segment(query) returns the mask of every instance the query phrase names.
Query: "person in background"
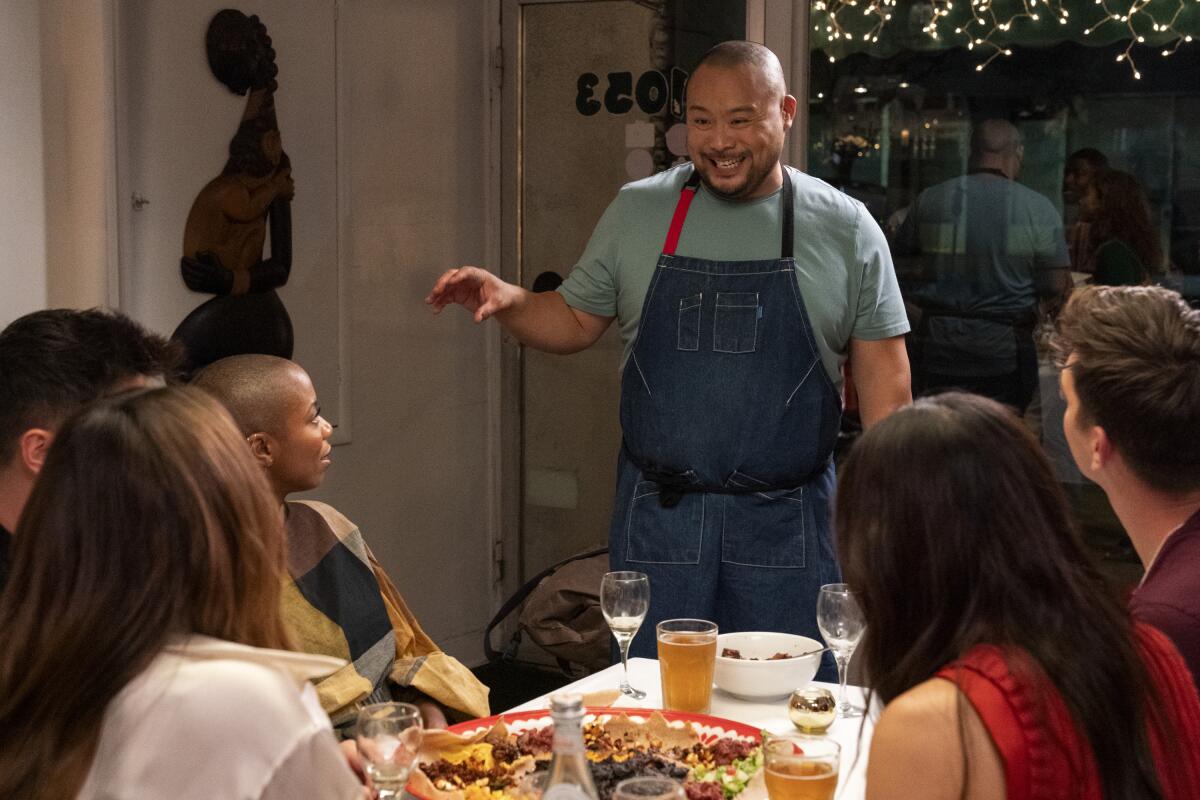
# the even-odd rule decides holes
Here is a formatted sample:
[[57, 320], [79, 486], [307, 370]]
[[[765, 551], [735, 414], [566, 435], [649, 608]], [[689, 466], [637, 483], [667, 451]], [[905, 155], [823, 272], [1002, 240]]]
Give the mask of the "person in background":
[[1101, 152], [1093, 148], [1082, 148], [1069, 155], [1064, 165], [1062, 194], [1064, 207], [1064, 221], [1071, 266], [1074, 271], [1090, 273], [1094, 270], [1089, 257], [1092, 248], [1089, 243], [1088, 225], [1080, 219], [1082, 201], [1095, 174], [1109, 166], [1108, 158]]
[[1149, 205], [1145, 192], [1136, 177], [1126, 172], [1105, 169], [1094, 173], [1081, 200], [1081, 221], [1087, 225], [1089, 249], [1086, 259], [1091, 267], [1092, 283], [1099, 285], [1138, 285], [1148, 283], [1151, 272], [1157, 272], [1162, 263], [1163, 253], [1157, 231], [1151, 221]]
[[1200, 310], [1192, 309], [1179, 294], [1159, 287], [1089, 287], [1076, 292], [1061, 316], [1055, 344], [1064, 366], [1060, 383], [1067, 403], [1063, 424], [1069, 448], [1081, 472], [1104, 490], [1147, 572], [1132, 596], [1130, 607], [1135, 617], [1163, 631], [1183, 654], [1200, 686]]
[[342, 661], [293, 653], [278, 601], [284, 554], [282, 525], [265, 481], [228, 415], [215, 400], [196, 389], [181, 387], [137, 391], [90, 405], [60, 429], [17, 527], [12, 576], [0, 599], [0, 687], [0, 796], [12, 800], [36, 798], [232, 798], [348, 800], [367, 794], [344, 758], [306, 678], [338, 668]]
[[1008, 408], [981, 396], [949, 393], [918, 400], [865, 433], [844, 461], [835, 514], [844, 574], [857, 593], [868, 625], [856, 653], [873, 693], [885, 704], [873, 732], [867, 771], [867, 800], [911, 800], [916, 779], [921, 800], [1021, 800], [1071, 798], [1079, 800], [1182, 800], [1200, 797], [1200, 699], [1182, 658], [1166, 637], [1151, 627], [1133, 622], [1109, 589], [1075, 531], [1061, 489], [1034, 438]]
[[352, 724], [361, 703], [405, 700], [420, 706], [426, 727], [446, 727], [446, 709], [463, 718], [488, 716], [488, 690], [461, 662], [441, 651], [423, 629], [353, 523], [327, 504], [309, 500], [287, 501], [289, 495], [319, 487], [331, 462], [330, 425], [322, 416], [312, 381], [305, 370], [290, 360], [265, 355], [243, 355], [221, 359], [200, 371], [192, 383], [218, 398], [232, 414], [271, 487], [285, 523], [288, 577], [283, 591], [283, 617], [301, 651], [343, 657], [351, 663], [315, 684], [323, 707], [343, 733]]
[[915, 321], [911, 344], [914, 391], [920, 394], [954, 388], [989, 396], [1024, 413], [1039, 383], [1034, 331], [1042, 310], [1052, 310], [1065, 297], [1070, 285], [1067, 251], [1058, 210], [1045, 196], [1016, 182], [1025, 154], [1016, 126], [1004, 119], [985, 119], [972, 128], [970, 171], [921, 192], [892, 242], [897, 271], [906, 302], [912, 307]]
[[10, 566], [11, 537], [60, 424], [83, 405], [103, 395], [138, 386], [160, 384], [174, 378], [184, 357], [180, 346], [151, 333], [122, 314], [97, 310], [48, 309], [30, 313], [13, 321], [0, 334], [0, 590], [4, 586]]
[[[722, 631], [775, 630], [816, 636], [815, 601], [820, 585], [839, 579], [828, 514], [835, 480], [832, 455], [841, 419], [841, 367], [851, 359], [862, 419], [868, 427], [912, 399], [903, 335], [909, 327], [883, 234], [863, 205], [819, 180], [780, 164], [783, 143], [797, 111], [776, 55], [758, 43], [725, 41], [704, 54], [688, 81], [686, 113], [689, 162], [623, 187], [599, 221], [580, 260], [556, 292], [532, 293], [473, 266], [446, 271], [425, 299], [436, 311], [460, 303], [479, 321], [492, 317], [524, 344], [547, 352], [574, 353], [593, 345], [616, 318], [624, 344], [620, 415], [623, 436], [609, 541], [611, 569], [644, 571], [654, 587], [644, 629], [670, 617], [712, 619]], [[655, 636], [636, 637], [630, 655], [653, 656]]]

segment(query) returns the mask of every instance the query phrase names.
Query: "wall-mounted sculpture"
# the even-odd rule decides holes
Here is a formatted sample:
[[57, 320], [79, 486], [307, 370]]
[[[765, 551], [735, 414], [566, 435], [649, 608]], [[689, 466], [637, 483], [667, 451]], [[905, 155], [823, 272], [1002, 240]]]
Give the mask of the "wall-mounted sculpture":
[[[206, 36], [207, 59], [215, 77], [237, 95], [248, 95], [245, 111], [229, 146], [229, 158], [220, 174], [199, 191], [186, 221], [181, 269], [184, 282], [193, 291], [217, 295], [190, 312], [172, 335], [186, 346], [191, 370], [233, 354], [260, 353], [290, 358], [293, 350], [293, 329], [288, 313], [274, 290], [287, 282], [292, 262], [290, 206], [294, 191], [289, 159], [283, 151], [275, 108], [277, 66], [269, 35], [258, 17], [227, 8], [212, 18]], [[270, 234], [270, 258], [263, 257], [268, 230]]]

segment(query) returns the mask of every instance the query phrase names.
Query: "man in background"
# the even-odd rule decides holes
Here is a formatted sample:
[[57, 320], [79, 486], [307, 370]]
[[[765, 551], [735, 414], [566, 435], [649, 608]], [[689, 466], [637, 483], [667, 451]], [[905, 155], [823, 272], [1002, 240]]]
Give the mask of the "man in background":
[[1039, 317], [1039, 304], [1055, 305], [1069, 289], [1068, 255], [1059, 212], [1046, 197], [1016, 182], [1025, 155], [1016, 126], [1003, 119], [986, 119], [976, 125], [971, 136], [970, 172], [922, 191], [897, 233], [894, 248], [897, 276], [915, 322], [910, 346], [915, 394], [956, 388], [988, 396], [1024, 412], [1037, 388], [1037, 357], [1032, 334]]

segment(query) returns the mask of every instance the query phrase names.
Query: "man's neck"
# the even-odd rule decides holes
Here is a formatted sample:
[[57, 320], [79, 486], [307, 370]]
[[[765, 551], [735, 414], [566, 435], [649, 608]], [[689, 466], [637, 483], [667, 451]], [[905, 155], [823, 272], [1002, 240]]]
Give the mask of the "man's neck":
[[17, 523], [30, 491], [31, 484], [22, 479], [20, 475], [14, 474], [14, 468], [10, 467], [0, 468], [0, 527], [10, 532], [15, 531]]
[[1144, 567], [1149, 570], [1166, 539], [1200, 509], [1200, 492], [1193, 492], [1182, 495], [1168, 495], [1142, 485], [1126, 487], [1123, 491], [1109, 493], [1109, 499], [1115, 513], [1129, 536]]

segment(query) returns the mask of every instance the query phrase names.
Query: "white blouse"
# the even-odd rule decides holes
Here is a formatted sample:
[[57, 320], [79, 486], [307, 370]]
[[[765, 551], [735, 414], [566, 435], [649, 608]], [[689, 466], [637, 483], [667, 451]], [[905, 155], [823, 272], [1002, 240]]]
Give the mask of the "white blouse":
[[203, 636], [191, 636], [169, 646], [109, 704], [92, 768], [78, 797], [82, 800], [132, 800], [170, 798], [174, 800], [271, 800], [287, 798], [362, 800], [363, 788], [346, 763], [308, 678], [325, 676], [346, 663], [335, 658], [249, 647]]

